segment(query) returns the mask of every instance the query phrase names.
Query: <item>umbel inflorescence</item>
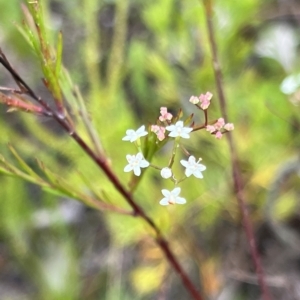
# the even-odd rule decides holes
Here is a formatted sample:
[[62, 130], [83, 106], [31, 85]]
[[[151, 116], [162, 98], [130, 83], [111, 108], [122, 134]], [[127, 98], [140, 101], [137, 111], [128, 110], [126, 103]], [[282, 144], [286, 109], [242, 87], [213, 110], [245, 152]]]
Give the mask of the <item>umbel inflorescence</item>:
[[[123, 171], [128, 172], [133, 171], [135, 176], [140, 176], [144, 168], [152, 167], [159, 170], [162, 178], [172, 180], [174, 184], [174, 189], [170, 191], [166, 189], [162, 189], [162, 193], [164, 197], [159, 203], [162, 205], [176, 204], [185, 204], [187, 200], [179, 196], [182, 189], [177, 185], [192, 175], [200, 179], [204, 178], [202, 172], [206, 170], [206, 166], [200, 163], [202, 159], [200, 158], [197, 159], [186, 150], [180, 142], [181, 139], [189, 139], [191, 133], [202, 129], [204, 129], [218, 139], [221, 139], [224, 133], [234, 130], [234, 125], [231, 123], [225, 123], [225, 119], [221, 118], [208, 123], [208, 115], [207, 110], [213, 95], [209, 91], [205, 94], [201, 94], [199, 97], [195, 96], [191, 96], [189, 100], [194, 105], [200, 110], [204, 112], [205, 121], [203, 125], [196, 126], [192, 120], [194, 115], [189, 116], [184, 122], [181, 119], [183, 115], [181, 111], [175, 116], [168, 112], [167, 107], [161, 107], [160, 111], [160, 115], [155, 124], [149, 126], [147, 132], [144, 124], [135, 131], [130, 129], [126, 131], [126, 136], [121, 140], [133, 142], [139, 152], [135, 155], [125, 155], [128, 162]], [[153, 142], [157, 145], [163, 146], [167, 141], [173, 139], [173, 150], [168, 165], [161, 168], [153, 165], [146, 159], [142, 149], [148, 149]], [[180, 160], [180, 164], [185, 168], [184, 175], [181, 179], [177, 179], [172, 170], [176, 155], [176, 151], [179, 146], [188, 157], [188, 160]], [[145, 137], [150, 134], [155, 135], [155, 140], [151, 139], [146, 140], [144, 148], [142, 143], [141, 138]]]

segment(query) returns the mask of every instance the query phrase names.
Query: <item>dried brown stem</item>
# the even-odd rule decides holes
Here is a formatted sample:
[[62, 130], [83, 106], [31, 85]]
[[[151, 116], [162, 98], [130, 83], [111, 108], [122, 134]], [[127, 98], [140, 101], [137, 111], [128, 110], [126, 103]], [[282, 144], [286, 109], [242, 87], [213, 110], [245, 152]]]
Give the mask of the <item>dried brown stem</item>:
[[[249, 215], [244, 196], [240, 167], [238, 163], [238, 158], [236, 148], [235, 148], [232, 135], [230, 133], [226, 135], [230, 150], [232, 167], [232, 173], [234, 185], [234, 189], [242, 216], [246, 235], [249, 243], [251, 254], [259, 284], [262, 292], [263, 299], [270, 300], [271, 298], [269, 290], [266, 284], [263, 268], [261, 262], [260, 256], [258, 252], [252, 224]], [[206, 16], [207, 28], [212, 56], [212, 60], [218, 96], [219, 98], [220, 106], [223, 117], [227, 120], [227, 108], [225, 95], [223, 85], [223, 77], [218, 57], [217, 45], [216, 43], [212, 17], [213, 13], [212, 8], [212, 0], [203, 0]]]

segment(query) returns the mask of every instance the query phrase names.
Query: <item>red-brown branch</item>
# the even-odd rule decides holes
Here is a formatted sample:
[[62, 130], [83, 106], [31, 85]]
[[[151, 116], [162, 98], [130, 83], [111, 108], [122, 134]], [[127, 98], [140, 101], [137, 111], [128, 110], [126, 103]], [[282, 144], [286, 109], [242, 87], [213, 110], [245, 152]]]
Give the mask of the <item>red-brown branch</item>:
[[201, 294], [196, 288], [189, 277], [183, 269], [159, 229], [154, 222], [135, 201], [132, 195], [122, 184], [110, 167], [105, 157], [99, 156], [89, 147], [68, 122], [66, 118], [61, 118], [60, 114], [55, 111], [44, 101], [34, 93], [34, 92], [12, 67], [0, 48], [0, 63], [8, 70], [22, 91], [23, 91], [30, 96], [36, 101], [47, 111], [48, 111], [57, 122], [76, 142], [83, 150], [103, 171], [118, 191], [132, 208], [134, 212], [133, 215], [141, 217], [153, 229], [156, 234], [155, 240], [165, 255], [167, 259], [180, 277], [185, 287], [189, 292], [193, 299], [198, 300], [205, 300]]
[[[235, 195], [236, 195], [239, 207], [242, 214], [243, 222], [250, 249], [251, 255], [255, 268], [260, 288], [261, 288], [263, 299], [267, 300], [271, 300], [270, 292], [267, 285], [266, 285], [264, 273], [257, 247], [252, 224], [250, 220], [248, 209], [246, 205], [243, 190], [243, 186], [241, 178], [241, 173], [238, 161], [237, 151], [236, 150], [231, 133], [226, 135], [230, 150], [231, 155], [232, 171]], [[203, 0], [206, 15], [207, 29], [209, 37], [209, 41], [211, 49], [213, 66], [214, 73], [221, 111], [224, 118], [227, 120], [227, 108], [225, 95], [222, 81], [223, 77], [218, 57], [217, 45], [215, 40], [215, 36], [212, 18], [213, 13], [212, 10], [212, 0]]]

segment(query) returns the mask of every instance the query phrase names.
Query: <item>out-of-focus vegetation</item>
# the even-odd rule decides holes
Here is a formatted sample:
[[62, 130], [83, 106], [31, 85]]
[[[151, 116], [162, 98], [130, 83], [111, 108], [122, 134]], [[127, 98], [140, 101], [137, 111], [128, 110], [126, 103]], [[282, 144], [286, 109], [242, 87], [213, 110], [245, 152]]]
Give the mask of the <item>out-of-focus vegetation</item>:
[[[299, 70], [299, 17], [300, 5], [299, 1], [219, 0], [214, 3], [214, 21], [228, 104], [230, 121], [235, 124], [233, 136], [237, 147], [245, 185], [244, 189], [264, 266], [267, 280], [275, 299], [299, 299], [300, 255], [299, 217], [300, 170], [299, 155], [300, 137], [299, 95], [297, 77]], [[163, 0], [57, 1], [43, 0], [43, 7], [46, 18], [49, 41], [56, 41], [60, 30], [64, 34], [63, 61], [87, 103], [89, 113], [113, 168], [125, 184], [130, 180], [130, 174], [122, 172], [126, 163], [125, 155], [132, 152], [132, 145], [121, 142], [126, 130], [155, 122], [161, 106], [167, 106], [173, 113], [182, 108], [186, 116], [194, 111], [188, 100], [190, 96], [210, 91], [214, 94], [210, 115], [213, 120], [220, 117], [203, 7], [198, 0]], [[123, 299], [189, 299], [189, 296], [152, 239], [149, 230], [141, 220], [113, 213], [96, 212], [71, 199], [56, 195], [19, 179], [0, 175], [0, 299]], [[201, 157], [207, 169], [202, 180], [192, 178], [182, 184], [182, 194], [188, 200], [186, 205], [167, 208], [159, 205], [161, 190], [167, 186], [155, 172], [148, 171], [135, 193], [136, 198], [163, 231], [176, 254], [192, 278], [209, 298], [222, 300], [259, 299], [260, 294], [241, 223], [241, 216], [233, 193], [229, 150], [225, 139], [217, 140], [207, 132], [201, 131], [192, 135], [187, 147], [197, 157]], [[11, 163], [17, 163], [7, 146], [8, 141], [35, 171], [39, 172], [37, 159], [64, 180], [83, 192], [88, 192], [91, 185], [106, 201], [125, 209], [129, 207], [101, 172], [73, 141], [48, 119], [18, 112], [6, 114], [6, 107], [0, 106], [0, 153]], [[36, 57], [13, 23], [22, 24], [20, 1], [0, 1], [1, 16], [0, 45], [14, 66], [43, 98], [51, 100], [41, 81], [42, 74]], [[1, 67], [0, 86], [12, 86], [12, 80]], [[167, 145], [156, 158], [157, 165], [165, 162], [169, 151]]]

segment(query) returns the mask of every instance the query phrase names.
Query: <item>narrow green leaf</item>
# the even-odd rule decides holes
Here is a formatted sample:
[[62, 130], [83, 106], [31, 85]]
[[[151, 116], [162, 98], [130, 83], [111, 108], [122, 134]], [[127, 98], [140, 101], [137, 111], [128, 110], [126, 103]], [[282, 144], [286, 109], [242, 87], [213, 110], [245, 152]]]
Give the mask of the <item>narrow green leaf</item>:
[[194, 114], [191, 114], [184, 122], [184, 126], [188, 126], [191, 122], [193, 120]]
[[68, 193], [66, 193], [60, 190], [59, 190], [55, 187], [43, 186], [42, 188], [44, 191], [56, 196], [63, 197], [68, 197], [71, 195]]
[[79, 194], [75, 189], [75, 187], [70, 185], [63, 180], [63, 178], [62, 178], [48, 169], [41, 161], [38, 161], [39, 165], [46, 176], [50, 182], [51, 186], [55, 187], [56, 189], [64, 194], [69, 196], [73, 198], [80, 198]]
[[13, 147], [10, 144], [8, 145], [9, 149], [14, 156], [18, 161], [21, 167], [27, 174], [32, 176], [33, 177], [37, 179], [41, 179], [39, 175], [33, 171], [25, 161], [21, 158]]
[[4, 167], [0, 166], [0, 172], [1, 174], [9, 176], [13, 176], [15, 174], [12, 173]]
[[62, 61], [63, 43], [62, 33], [60, 32], [59, 31], [58, 37], [56, 53], [55, 73], [56, 78], [59, 78], [60, 74]]
[[33, 183], [40, 185], [43, 183], [41, 179], [39, 177], [38, 179], [31, 176], [23, 172], [11, 164], [9, 164], [1, 155], [0, 157], [2, 164], [4, 167], [1, 168], [0, 172], [7, 174], [11, 176], [20, 178], [30, 182]]

